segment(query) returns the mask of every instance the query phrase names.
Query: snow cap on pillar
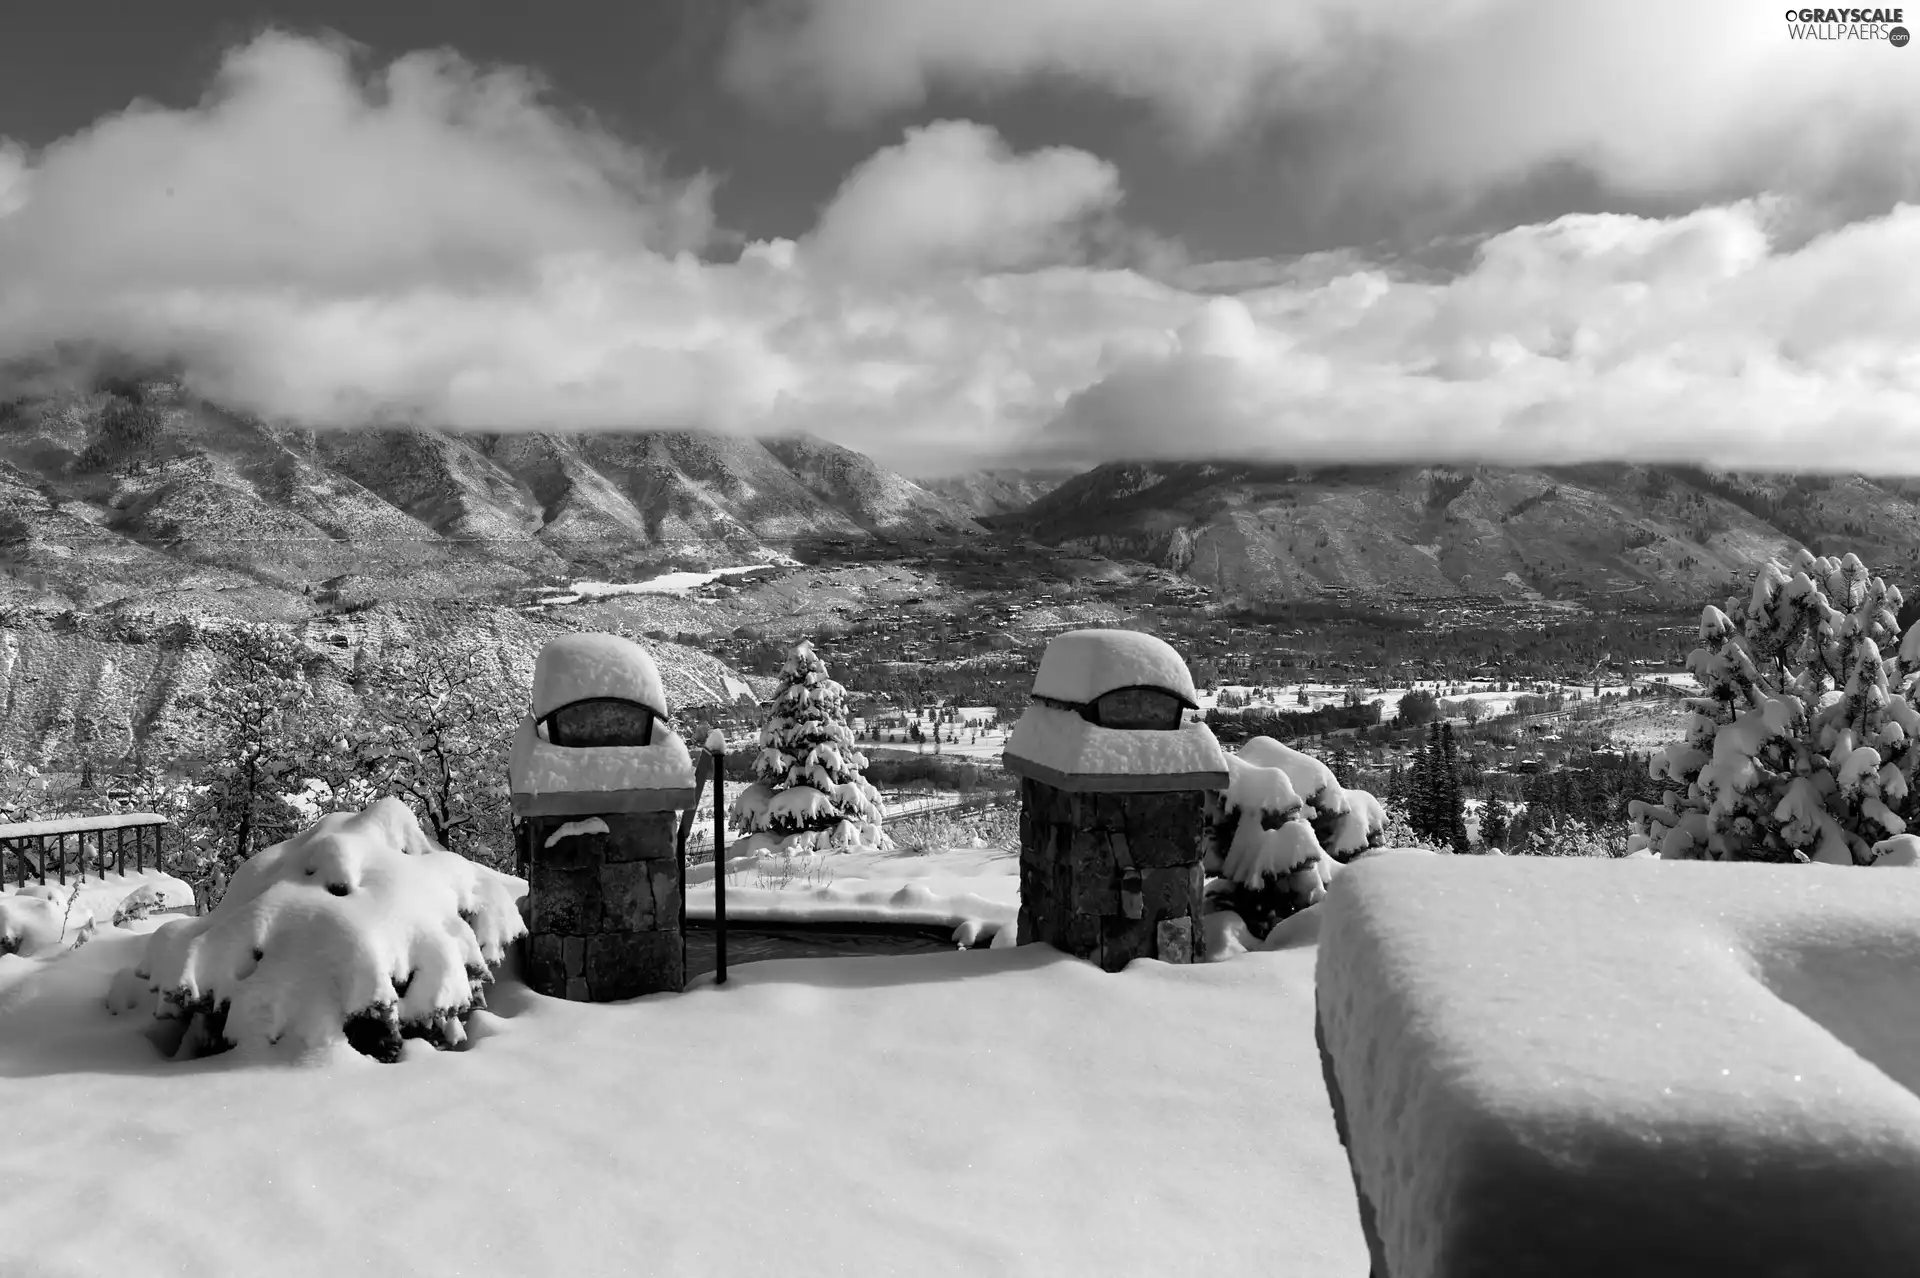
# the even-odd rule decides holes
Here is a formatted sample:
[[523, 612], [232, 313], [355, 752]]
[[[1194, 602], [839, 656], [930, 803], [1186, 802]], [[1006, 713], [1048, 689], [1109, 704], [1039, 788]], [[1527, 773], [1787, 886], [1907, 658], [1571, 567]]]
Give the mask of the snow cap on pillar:
[[1032, 690], [1035, 697], [1078, 705], [1090, 703], [1105, 694], [1126, 687], [1152, 687], [1171, 693], [1191, 708], [1198, 708], [1197, 693], [1186, 663], [1172, 646], [1158, 637], [1140, 632], [1108, 629], [1084, 629], [1062, 633], [1051, 640], [1041, 660]]
[[[1037, 703], [1028, 709], [1011, 732], [1002, 759], [1011, 773], [1064, 790], [1157, 792], [1224, 789], [1228, 779], [1228, 762], [1215, 737], [1204, 723], [1186, 721], [1179, 707], [1196, 707], [1197, 695], [1187, 664], [1170, 645], [1154, 636], [1120, 630], [1078, 630], [1055, 637], [1044, 654], [1032, 690]], [[1137, 689], [1172, 712], [1149, 707], [1148, 726], [1102, 726], [1102, 699], [1130, 697]]]
[[669, 712], [660, 675], [649, 653], [638, 644], [618, 635], [603, 633], [581, 633], [560, 636], [548, 642], [538, 655], [534, 671], [532, 712], [536, 721], [571, 703], [594, 698], [616, 698], [637, 703], [664, 719]]
[[[657, 667], [642, 646], [617, 635], [588, 633], [559, 636], [544, 646], [535, 663], [531, 710], [517, 730], [509, 762], [513, 810], [518, 815], [582, 815], [683, 809], [693, 803], [696, 774], [686, 743], [664, 722], [668, 707]], [[578, 702], [599, 700], [632, 701], [654, 714], [647, 744], [567, 745], [542, 737], [538, 725], [555, 711]]]

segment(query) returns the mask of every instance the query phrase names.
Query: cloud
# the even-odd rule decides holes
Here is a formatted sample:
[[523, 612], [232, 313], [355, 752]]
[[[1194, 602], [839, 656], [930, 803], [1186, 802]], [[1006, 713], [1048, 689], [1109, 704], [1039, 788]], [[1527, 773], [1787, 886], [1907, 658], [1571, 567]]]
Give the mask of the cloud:
[[766, 102], [808, 104], [843, 122], [919, 105], [940, 88], [992, 92], [1051, 77], [1147, 103], [1193, 142], [1244, 150], [1250, 125], [1287, 120], [1311, 154], [1299, 158], [1308, 179], [1345, 190], [1431, 190], [1467, 198], [1554, 163], [1582, 164], [1619, 190], [1647, 196], [1735, 196], [1777, 191], [1872, 203], [1877, 211], [1898, 197], [1920, 195], [1920, 85], [1906, 53], [1884, 42], [1812, 42], [1790, 39], [1782, 9], [1738, 0], [1563, 0], [1392, 0], [1356, 6], [1341, 0], [1133, 0], [1123, 5], [1091, 0], [772, 0], [744, 13], [733, 32], [724, 74], [738, 91]]
[[135, 106], [37, 153], [0, 141], [0, 360], [66, 341], [103, 343], [142, 359], [179, 361], [194, 387], [237, 408], [328, 426], [400, 420], [470, 429], [693, 428], [767, 433], [808, 429], [914, 472], [1026, 461], [1247, 456], [1309, 460], [1480, 457], [1511, 462], [1659, 456], [1756, 465], [1920, 470], [1920, 277], [1900, 267], [1920, 255], [1920, 207], [1905, 206], [1804, 241], [1786, 234], [1795, 207], [1777, 199], [1728, 202], [1669, 219], [1596, 214], [1513, 228], [1482, 243], [1464, 271], [1446, 274], [1344, 251], [1302, 258], [1196, 265], [1167, 248], [1155, 273], [1125, 266], [1155, 246], [1126, 244], [1111, 168], [1081, 151], [1010, 152], [990, 130], [957, 121], [910, 133], [852, 171], [810, 235], [748, 245], [734, 262], [707, 261], [693, 251], [713, 236], [705, 179], [668, 176], [653, 159], [549, 103], [537, 83], [512, 70], [480, 70], [449, 54], [415, 55], [363, 73], [341, 45], [271, 35], [234, 52], [207, 100], [183, 110]]
[[1208, 300], [1156, 350], [1125, 360], [1071, 399], [1036, 439], [1036, 461], [1228, 456], [1302, 461], [1445, 460], [1514, 464], [1626, 459], [1792, 469], [1920, 471], [1920, 280], [1887, 266], [1920, 252], [1920, 207], [1905, 206], [1784, 251], [1770, 237], [1775, 207], [1755, 200], [1667, 220], [1586, 214], [1508, 231], [1485, 242], [1472, 270], [1444, 283], [1400, 280], [1360, 270], [1316, 286], [1285, 286]]
[[1015, 156], [994, 129], [968, 121], [944, 120], [907, 130], [903, 142], [883, 149], [856, 167], [845, 179], [805, 243], [805, 250], [831, 268], [889, 276], [933, 269], [1015, 270], [1073, 256], [1092, 216], [1113, 209], [1122, 196], [1116, 167], [1082, 150], [1058, 146]]

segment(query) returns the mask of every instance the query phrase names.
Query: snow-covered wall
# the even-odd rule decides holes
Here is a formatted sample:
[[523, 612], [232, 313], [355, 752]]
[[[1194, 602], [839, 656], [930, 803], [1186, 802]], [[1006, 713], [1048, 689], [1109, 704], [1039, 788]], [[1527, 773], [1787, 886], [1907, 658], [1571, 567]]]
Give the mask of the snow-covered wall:
[[1920, 1253], [1920, 1034], [1920, 876], [1907, 869], [1621, 860], [1368, 856], [1343, 869], [1323, 904], [1316, 984], [1325, 1045], [1344, 1108], [1354, 1170], [1373, 1207], [1392, 1274], [1886, 1274], [1911, 1272]]

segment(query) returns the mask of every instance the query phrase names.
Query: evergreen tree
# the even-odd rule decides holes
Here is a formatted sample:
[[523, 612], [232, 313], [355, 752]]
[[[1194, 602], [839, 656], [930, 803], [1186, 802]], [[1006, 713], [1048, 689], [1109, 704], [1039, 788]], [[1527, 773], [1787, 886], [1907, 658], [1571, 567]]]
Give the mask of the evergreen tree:
[[1469, 846], [1465, 822], [1464, 800], [1458, 774], [1451, 722], [1441, 724], [1440, 739], [1440, 764], [1437, 781], [1438, 815], [1441, 825], [1436, 831], [1436, 837], [1449, 843], [1456, 852], [1465, 852]]
[[780, 672], [781, 683], [760, 736], [761, 749], [753, 764], [755, 780], [736, 800], [731, 813], [736, 828], [765, 837], [765, 843], [789, 850], [855, 846], [892, 847], [881, 828], [882, 808], [878, 792], [860, 775], [868, 761], [856, 749], [846, 718], [845, 689], [833, 680], [808, 641], [794, 646]]
[[1432, 733], [1415, 752], [1407, 781], [1407, 810], [1409, 825], [1417, 836], [1424, 840], [1431, 839], [1431, 776], [1434, 763]]
[[1509, 819], [1505, 802], [1499, 796], [1490, 796], [1484, 806], [1480, 822], [1480, 835], [1483, 848], [1506, 848], [1509, 832]]
[[1870, 864], [1881, 855], [1879, 843], [1907, 829], [1914, 810], [1915, 735], [1920, 723], [1920, 628], [1901, 638], [1896, 628], [1904, 598], [1854, 556], [1817, 559], [1803, 549], [1787, 564], [1764, 564], [1746, 595], [1703, 610], [1697, 647], [1687, 661], [1705, 694], [1688, 702], [1694, 712], [1686, 739], [1655, 756], [1651, 771], [1665, 786], [1664, 803], [1633, 803], [1634, 850], [1649, 849], [1666, 858]]

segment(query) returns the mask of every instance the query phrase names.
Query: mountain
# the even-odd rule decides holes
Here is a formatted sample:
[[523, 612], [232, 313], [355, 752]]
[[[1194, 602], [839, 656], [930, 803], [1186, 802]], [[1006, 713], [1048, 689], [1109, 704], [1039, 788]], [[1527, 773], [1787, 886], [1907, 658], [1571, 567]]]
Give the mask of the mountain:
[[1103, 465], [1061, 484], [1022, 511], [987, 521], [1046, 543], [1156, 562], [1228, 594], [1253, 598], [1501, 596], [1693, 606], [1716, 597], [1766, 559], [1803, 545], [1819, 553], [1855, 552], [1877, 569], [1911, 585], [1920, 561], [1920, 481], [1856, 476], [1768, 475], [1620, 464], [1537, 469], [1388, 466], [1309, 468], [1233, 461]]
[[972, 514], [978, 516], [1000, 516], [1022, 511], [1075, 475], [1075, 471], [991, 469], [936, 479], [921, 479], [920, 485], [930, 491], [947, 498]]
[[104, 386], [0, 394], [0, 594], [88, 603], [156, 591], [244, 599], [251, 616], [287, 613], [293, 596], [347, 578], [363, 593], [398, 599], [488, 596], [574, 575], [601, 576], [666, 568], [723, 566], [767, 557], [810, 538], [972, 539], [983, 532], [968, 509], [843, 448], [805, 436], [768, 440], [678, 432], [465, 434], [405, 426], [320, 432], [254, 418], [191, 396], [174, 380], [118, 380]]
[[[198, 618], [126, 606], [90, 612], [14, 614], [0, 630], [0, 755], [39, 764], [67, 764], [84, 757], [110, 763], [144, 750], [154, 759], [168, 760], [198, 747], [200, 728], [188, 706], [192, 698], [218, 688], [228, 671], [237, 631], [248, 623], [229, 618]], [[449, 622], [459, 627], [462, 638], [494, 652], [515, 686], [530, 687], [532, 664], [545, 641], [569, 629], [561, 621], [501, 607], [435, 607], [398, 605], [281, 624], [306, 652], [304, 663], [318, 699], [352, 713], [360, 695], [354, 680], [384, 662], [418, 650]], [[645, 642], [660, 672], [669, 703], [676, 711], [732, 703], [754, 683], [703, 651], [651, 637]]]

